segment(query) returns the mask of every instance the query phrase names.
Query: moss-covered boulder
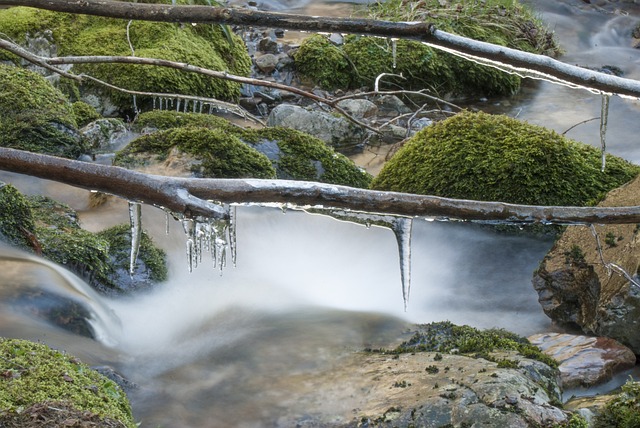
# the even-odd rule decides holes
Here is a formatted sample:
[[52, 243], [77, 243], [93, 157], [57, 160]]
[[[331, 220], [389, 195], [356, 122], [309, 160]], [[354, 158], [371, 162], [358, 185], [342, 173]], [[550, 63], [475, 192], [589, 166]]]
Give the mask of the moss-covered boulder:
[[44, 345], [16, 339], [0, 338], [0, 418], [0, 426], [11, 428], [17, 427], [66, 426], [136, 427], [126, 395], [117, 384], [88, 367], [76, 358], [51, 349]]
[[97, 119], [99, 119], [101, 116], [94, 107], [82, 101], [77, 101], [72, 104], [72, 110], [78, 127], [82, 127]]
[[[429, 47], [419, 42], [404, 40], [394, 41], [371, 37], [357, 36], [346, 36], [343, 46], [336, 46], [323, 36], [315, 35], [305, 40], [294, 55], [296, 69], [301, 76], [326, 89], [372, 87], [376, 77], [383, 73], [402, 74], [402, 78], [386, 76], [382, 83], [390, 87], [418, 90], [427, 88], [440, 95], [507, 95], [516, 92], [520, 85], [520, 78]], [[438, 29], [478, 40], [540, 54], [554, 54], [559, 51], [551, 33], [547, 31], [531, 10], [518, 2], [489, 1], [481, 2], [466, 0], [455, 1], [441, 0], [429, 0], [417, 3], [406, 0], [391, 0], [386, 2], [378, 2], [368, 6], [369, 17], [395, 21], [422, 21], [433, 23]]]
[[[207, 177], [239, 177], [272, 178], [318, 181], [355, 187], [367, 187], [372, 177], [356, 166], [353, 162], [318, 139], [295, 130], [280, 128], [245, 129], [234, 125], [224, 119], [210, 115], [193, 113], [179, 113], [168, 111], [154, 111], [141, 114], [137, 122], [137, 129], [152, 133], [139, 138], [117, 154], [115, 161], [118, 165], [133, 166], [157, 161], [174, 162], [176, 149], [191, 156], [190, 160], [184, 163], [188, 170]], [[228, 159], [223, 162], [214, 158]], [[163, 131], [153, 133], [157, 128]]]
[[451, 118], [424, 129], [411, 138], [391, 159], [372, 183], [374, 189], [433, 195], [453, 198], [541, 205], [583, 206], [596, 203], [610, 190], [628, 182], [640, 172], [640, 167], [615, 156], [607, 155], [606, 169], [601, 173], [601, 152], [594, 147], [567, 139], [553, 131], [504, 116], [481, 113], [463, 112]]
[[[136, 56], [157, 58], [187, 63], [193, 65], [237, 75], [246, 75], [250, 72], [251, 62], [242, 39], [219, 25], [187, 25], [141, 21], [132, 21], [129, 26], [126, 20], [58, 13], [28, 8], [16, 7], [0, 11], [0, 31], [25, 46], [35, 37], [39, 37], [50, 43], [50, 49], [59, 55], [131, 55], [132, 46]], [[240, 84], [234, 82], [169, 68], [121, 64], [85, 64], [74, 65], [72, 71], [76, 73], [85, 73], [119, 87], [129, 90], [186, 94], [229, 100], [239, 97]], [[101, 104], [95, 97], [107, 96], [121, 111], [131, 111], [133, 106], [133, 96], [92, 83], [87, 83], [80, 89], [84, 99], [96, 107]], [[138, 107], [151, 106], [151, 99], [137, 96]], [[72, 84], [69, 90], [70, 94], [74, 92]]]
[[24, 196], [12, 185], [0, 182], [0, 236], [3, 241], [21, 248], [33, 250], [38, 244], [35, 234], [35, 224], [30, 205]]
[[12, 66], [0, 65], [0, 146], [7, 147], [70, 158], [76, 158], [85, 151], [82, 138], [78, 132], [73, 109], [66, 97], [39, 74]]

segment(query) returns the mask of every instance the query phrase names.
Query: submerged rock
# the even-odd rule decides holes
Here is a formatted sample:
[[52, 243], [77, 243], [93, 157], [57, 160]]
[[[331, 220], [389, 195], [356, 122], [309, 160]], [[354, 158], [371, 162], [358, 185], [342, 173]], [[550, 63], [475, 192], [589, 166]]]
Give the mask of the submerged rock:
[[558, 361], [560, 370], [563, 388], [571, 388], [581, 386], [593, 386], [610, 380], [612, 375], [635, 366], [636, 360], [635, 354], [631, 350], [612, 339], [556, 333], [547, 333], [543, 334], [537, 334], [528, 338], [531, 343], [537, 346], [546, 354]]
[[[631, 348], [635, 354], [640, 354], [640, 331], [637, 326], [640, 315], [640, 287], [637, 275], [640, 265], [640, 228], [633, 224], [597, 225], [592, 228], [585, 226], [571, 226], [567, 228], [541, 263], [533, 277], [533, 285], [537, 292], [544, 312], [554, 321], [579, 327], [586, 333], [612, 338]], [[626, 185], [612, 191], [598, 206], [640, 206], [640, 176]]]

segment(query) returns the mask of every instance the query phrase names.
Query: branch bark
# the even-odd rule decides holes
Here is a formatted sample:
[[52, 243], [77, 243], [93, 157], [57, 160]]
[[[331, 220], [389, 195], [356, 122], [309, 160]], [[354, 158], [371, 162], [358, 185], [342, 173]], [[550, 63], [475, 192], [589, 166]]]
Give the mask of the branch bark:
[[245, 26], [254, 26], [316, 32], [335, 32], [410, 39], [421, 41], [435, 48], [444, 50], [525, 76], [586, 89], [595, 92], [603, 92], [636, 98], [640, 98], [640, 82], [606, 74], [563, 63], [547, 56], [533, 54], [474, 40], [438, 30], [432, 24], [420, 22], [394, 22], [364, 19], [318, 17], [243, 9], [202, 6], [180, 6], [157, 4], [135, 3], [105, 0], [0, 0], [0, 5], [26, 6], [62, 12], [93, 15], [130, 20], [140, 20], [181, 23], [214, 23]]
[[449, 219], [527, 223], [541, 222], [546, 223], [578, 224], [640, 223], [640, 206], [628, 207], [549, 207], [509, 204], [505, 203], [462, 200], [430, 196], [368, 190], [321, 183], [284, 180], [234, 179], [192, 179], [151, 175], [116, 167], [71, 160], [7, 148], [0, 148], [0, 169], [56, 181], [86, 189], [100, 191], [118, 196], [131, 201], [151, 204], [188, 217], [202, 216], [219, 218], [225, 214], [213, 201], [229, 203], [289, 203], [293, 201], [299, 206], [348, 209], [358, 211], [404, 216], [431, 217]]

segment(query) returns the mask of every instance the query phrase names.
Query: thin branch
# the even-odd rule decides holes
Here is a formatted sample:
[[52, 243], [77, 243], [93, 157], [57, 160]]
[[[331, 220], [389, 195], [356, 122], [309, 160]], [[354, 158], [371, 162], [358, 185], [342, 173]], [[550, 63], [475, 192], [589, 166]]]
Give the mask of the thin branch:
[[570, 131], [580, 125], [587, 123], [591, 121], [598, 120], [601, 118], [599, 117], [594, 117], [596, 118], [592, 118], [584, 120], [573, 125], [564, 131], [561, 135], [564, 136]]
[[213, 23], [244, 26], [254, 26], [313, 32], [346, 33], [410, 39], [421, 41], [432, 47], [503, 69], [526, 76], [589, 90], [593, 92], [603, 92], [640, 99], [640, 82], [563, 63], [547, 56], [532, 54], [505, 47], [475, 40], [438, 30], [432, 24], [421, 22], [394, 22], [365, 19], [318, 17], [252, 10], [240, 8], [227, 8], [189, 5], [185, 6], [123, 2], [107, 0], [0, 0], [0, 5], [27, 6], [62, 12], [94, 15], [114, 18], [179, 23]]
[[205, 179], [170, 177], [151, 175], [116, 167], [71, 160], [7, 148], [0, 148], [0, 169], [56, 181], [83, 188], [113, 194], [135, 202], [141, 202], [165, 208], [188, 217], [202, 216], [219, 218], [227, 214], [219, 206], [208, 201], [231, 203], [289, 203], [293, 200], [300, 207], [339, 208], [376, 213], [444, 219], [472, 220], [490, 222], [585, 224], [592, 223], [640, 223], [640, 206], [630, 207], [547, 207], [452, 199], [432, 196], [360, 189], [337, 185], [312, 182], [284, 180], [234, 179]]
[[601, 244], [599, 237], [594, 225], [590, 223], [589, 227], [593, 236], [594, 236], [596, 243], [596, 248], [601, 262], [607, 272], [607, 275], [610, 277], [613, 271], [614, 272], [623, 277], [633, 285], [640, 288], [640, 284], [622, 267], [614, 263], [605, 261]]

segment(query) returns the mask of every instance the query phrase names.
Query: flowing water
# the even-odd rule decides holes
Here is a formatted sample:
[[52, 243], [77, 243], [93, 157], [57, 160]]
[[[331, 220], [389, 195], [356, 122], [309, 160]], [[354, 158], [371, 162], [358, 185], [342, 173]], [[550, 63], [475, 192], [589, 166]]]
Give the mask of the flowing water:
[[[59, 267], [6, 247], [0, 248], [1, 288], [0, 335], [38, 340], [77, 355], [91, 365], [109, 364], [140, 386], [130, 394], [136, 418], [149, 427], [241, 427], [290, 426], [291, 421], [315, 414], [353, 416], [355, 392], [346, 385], [339, 394], [322, 393], [334, 382], [329, 374], [354, 351], [369, 347], [390, 346], [406, 338], [408, 324], [444, 320], [481, 327], [502, 327], [524, 335], [553, 329], [541, 310], [531, 284], [531, 274], [552, 244], [548, 239], [502, 235], [473, 224], [415, 219], [411, 226], [411, 272], [398, 258], [398, 241], [406, 252], [407, 241], [397, 240], [393, 230], [341, 221], [326, 216], [272, 208], [237, 206], [237, 266], [228, 263], [222, 273], [205, 260], [189, 273], [184, 230], [179, 222], [170, 220], [168, 235], [163, 211], [143, 206], [142, 225], [169, 254], [169, 281], [153, 291], [127, 299], [109, 299], [95, 295], [84, 283]], [[600, 66], [604, 64], [619, 66], [629, 77], [640, 78], [635, 51], [624, 34], [639, 19], [576, 1], [532, 3], [556, 31], [567, 52], [566, 62]], [[478, 107], [505, 113], [563, 131], [577, 123], [600, 116], [601, 97], [585, 92], [538, 82], [513, 99], [481, 102]], [[47, 193], [79, 210], [84, 227], [94, 231], [129, 220], [129, 206], [115, 198], [99, 209], [89, 209], [87, 191], [4, 172], [0, 180], [11, 182], [27, 193]], [[14, 295], [42, 292], [77, 301], [94, 314], [92, 323], [100, 341], [94, 341], [65, 332], [47, 322], [38, 310], [11, 304]], [[635, 140], [640, 122], [635, 119], [637, 102], [611, 98], [607, 140], [608, 151], [640, 163], [640, 153]], [[594, 120], [574, 128], [568, 136], [600, 146], [599, 122]], [[401, 276], [402, 265], [411, 277], [411, 293], [405, 312]]]

